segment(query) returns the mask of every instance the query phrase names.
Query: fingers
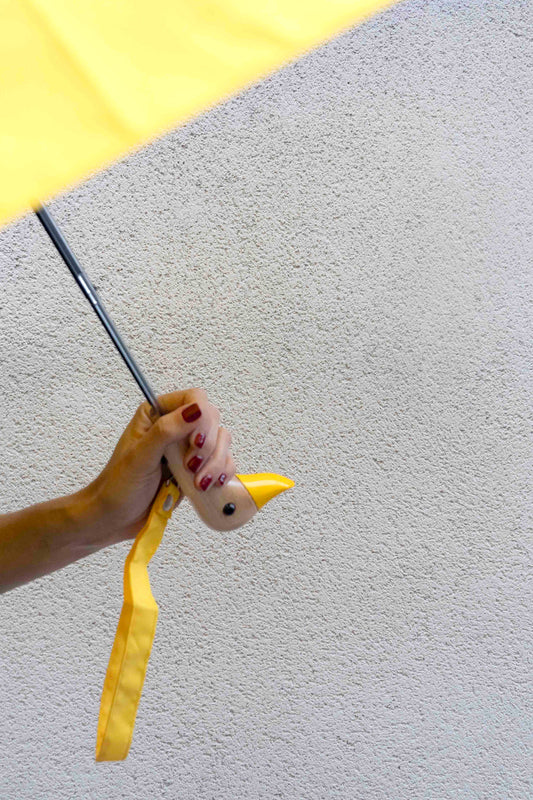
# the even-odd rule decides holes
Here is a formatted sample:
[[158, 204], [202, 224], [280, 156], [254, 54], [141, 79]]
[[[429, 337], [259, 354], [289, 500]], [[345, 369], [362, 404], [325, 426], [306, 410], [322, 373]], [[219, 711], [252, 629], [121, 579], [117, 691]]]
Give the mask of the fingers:
[[141, 439], [137, 448], [137, 454], [145, 469], [152, 469], [159, 465], [167, 446], [174, 443], [178, 443], [191, 438], [202, 416], [202, 411], [197, 403], [188, 403], [170, 412], [165, 414], [152, 423], [150, 428]]
[[[163, 414], [165, 415], [187, 405], [197, 403], [202, 410], [208, 405], [207, 395], [204, 389], [198, 388], [191, 388], [184, 390], [179, 390], [157, 396], [157, 400]], [[149, 430], [158, 418], [152, 407], [148, 401], [144, 401], [137, 409], [128, 427], [135, 434], [141, 436]]]
[[194, 484], [198, 489], [206, 491], [210, 488], [223, 485], [235, 475], [235, 466], [229, 450], [231, 439], [230, 432], [220, 426], [220, 411], [208, 401], [206, 392], [202, 389], [194, 388], [181, 391], [177, 391], [156, 397], [164, 415], [158, 417], [148, 402], [141, 403], [130, 424], [131, 433], [140, 439], [137, 450], [144, 469], [157, 469], [167, 446], [174, 443], [186, 444], [183, 461], [185, 468], [194, 474]]
[[189, 467], [194, 473], [198, 472], [211, 456], [216, 446], [220, 420], [220, 413], [216, 407], [208, 404], [189, 439], [189, 449], [184, 458], [184, 463], [188, 468], [191, 458], [195, 458], [194, 467]]
[[197, 488], [204, 491], [226, 484], [235, 475], [235, 466], [229, 450], [231, 443], [231, 434], [224, 427], [218, 427], [214, 444], [208, 455], [205, 449], [205, 445], [201, 448], [195, 447], [196, 437], [191, 437], [193, 444], [186, 453], [184, 460], [188, 469], [195, 473], [194, 483]]
[[184, 390], [178, 390], [162, 395], [158, 395], [157, 399], [163, 413], [166, 414], [175, 410], [184, 405], [196, 402], [203, 409], [208, 403], [207, 393], [202, 388], [191, 388]]

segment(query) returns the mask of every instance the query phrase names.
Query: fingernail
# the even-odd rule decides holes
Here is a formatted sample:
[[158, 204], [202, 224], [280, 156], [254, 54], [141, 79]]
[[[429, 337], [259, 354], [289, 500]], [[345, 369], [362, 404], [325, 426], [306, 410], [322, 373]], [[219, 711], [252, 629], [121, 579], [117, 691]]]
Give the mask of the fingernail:
[[218, 484], [221, 486], [225, 483], [227, 476], [225, 473], [221, 473], [218, 479]]
[[201, 433], [198, 433], [194, 441], [195, 444], [199, 449], [203, 447], [205, 440], [205, 435]]
[[187, 422], [192, 422], [198, 419], [201, 415], [201, 411], [197, 403], [193, 403], [182, 411], [183, 419]]
[[212, 477], [209, 475], [205, 475], [202, 479], [200, 483], [200, 486], [203, 491], [207, 490], [212, 481]]
[[195, 455], [188, 461], [187, 466], [193, 473], [197, 472], [200, 466], [203, 461], [203, 458], [196, 455]]

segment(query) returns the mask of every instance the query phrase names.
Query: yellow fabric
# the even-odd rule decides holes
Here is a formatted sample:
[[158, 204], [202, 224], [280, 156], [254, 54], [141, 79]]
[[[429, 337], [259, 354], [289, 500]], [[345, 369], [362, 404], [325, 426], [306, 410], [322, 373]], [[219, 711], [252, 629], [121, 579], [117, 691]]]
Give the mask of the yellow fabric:
[[136, 715], [157, 623], [158, 607], [151, 593], [147, 565], [160, 544], [166, 524], [181, 493], [175, 483], [171, 481], [162, 485], [152, 505], [147, 523], [137, 536], [125, 562], [124, 577], [124, 601], [103, 687], [97, 731], [96, 761], [119, 761], [127, 757], [132, 738]]
[[147, 140], [183, 122], [341, 31], [398, 0], [152, 0], [148, 3], [137, 0], [0, 0], [0, 225], [73, 184]]

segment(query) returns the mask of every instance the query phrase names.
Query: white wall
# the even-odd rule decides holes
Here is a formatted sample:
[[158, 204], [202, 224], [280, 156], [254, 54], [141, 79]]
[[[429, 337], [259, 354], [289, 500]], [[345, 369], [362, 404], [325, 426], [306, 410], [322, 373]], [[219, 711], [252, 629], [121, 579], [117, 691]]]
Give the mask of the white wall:
[[[220, 535], [205, 529], [184, 505], [173, 520], [150, 570], [160, 618], [129, 759], [120, 765], [96, 764], [93, 759], [100, 693], [121, 604], [121, 576], [126, 543], [2, 596], [0, 796], [3, 800], [166, 798], [185, 800], [323, 800], [504, 799], [531, 798], [531, 551], [532, 117], [533, 6], [529, 2], [420, 1], [401, 4], [109, 170], [51, 205], [118, 326], [159, 392], [192, 385], [205, 385], [232, 432], [239, 471], [273, 470], [292, 476], [297, 484], [240, 533]], [[29, 216], [0, 233], [2, 398], [1, 507], [8, 511], [80, 488], [104, 466], [123, 428], [142, 398], [36, 221]]]

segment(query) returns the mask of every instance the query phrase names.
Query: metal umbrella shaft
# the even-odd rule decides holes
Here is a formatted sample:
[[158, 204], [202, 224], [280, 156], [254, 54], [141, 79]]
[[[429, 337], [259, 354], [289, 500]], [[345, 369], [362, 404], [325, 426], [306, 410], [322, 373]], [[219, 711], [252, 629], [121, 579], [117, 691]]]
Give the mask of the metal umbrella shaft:
[[45, 207], [40, 206], [34, 209], [37, 216], [85, 296], [103, 325], [112, 341], [149, 403], [159, 415], [163, 413], [158, 403], [156, 396], [146, 378], [145, 378], [104, 307], [95, 289], [70, 248], [61, 232]]

